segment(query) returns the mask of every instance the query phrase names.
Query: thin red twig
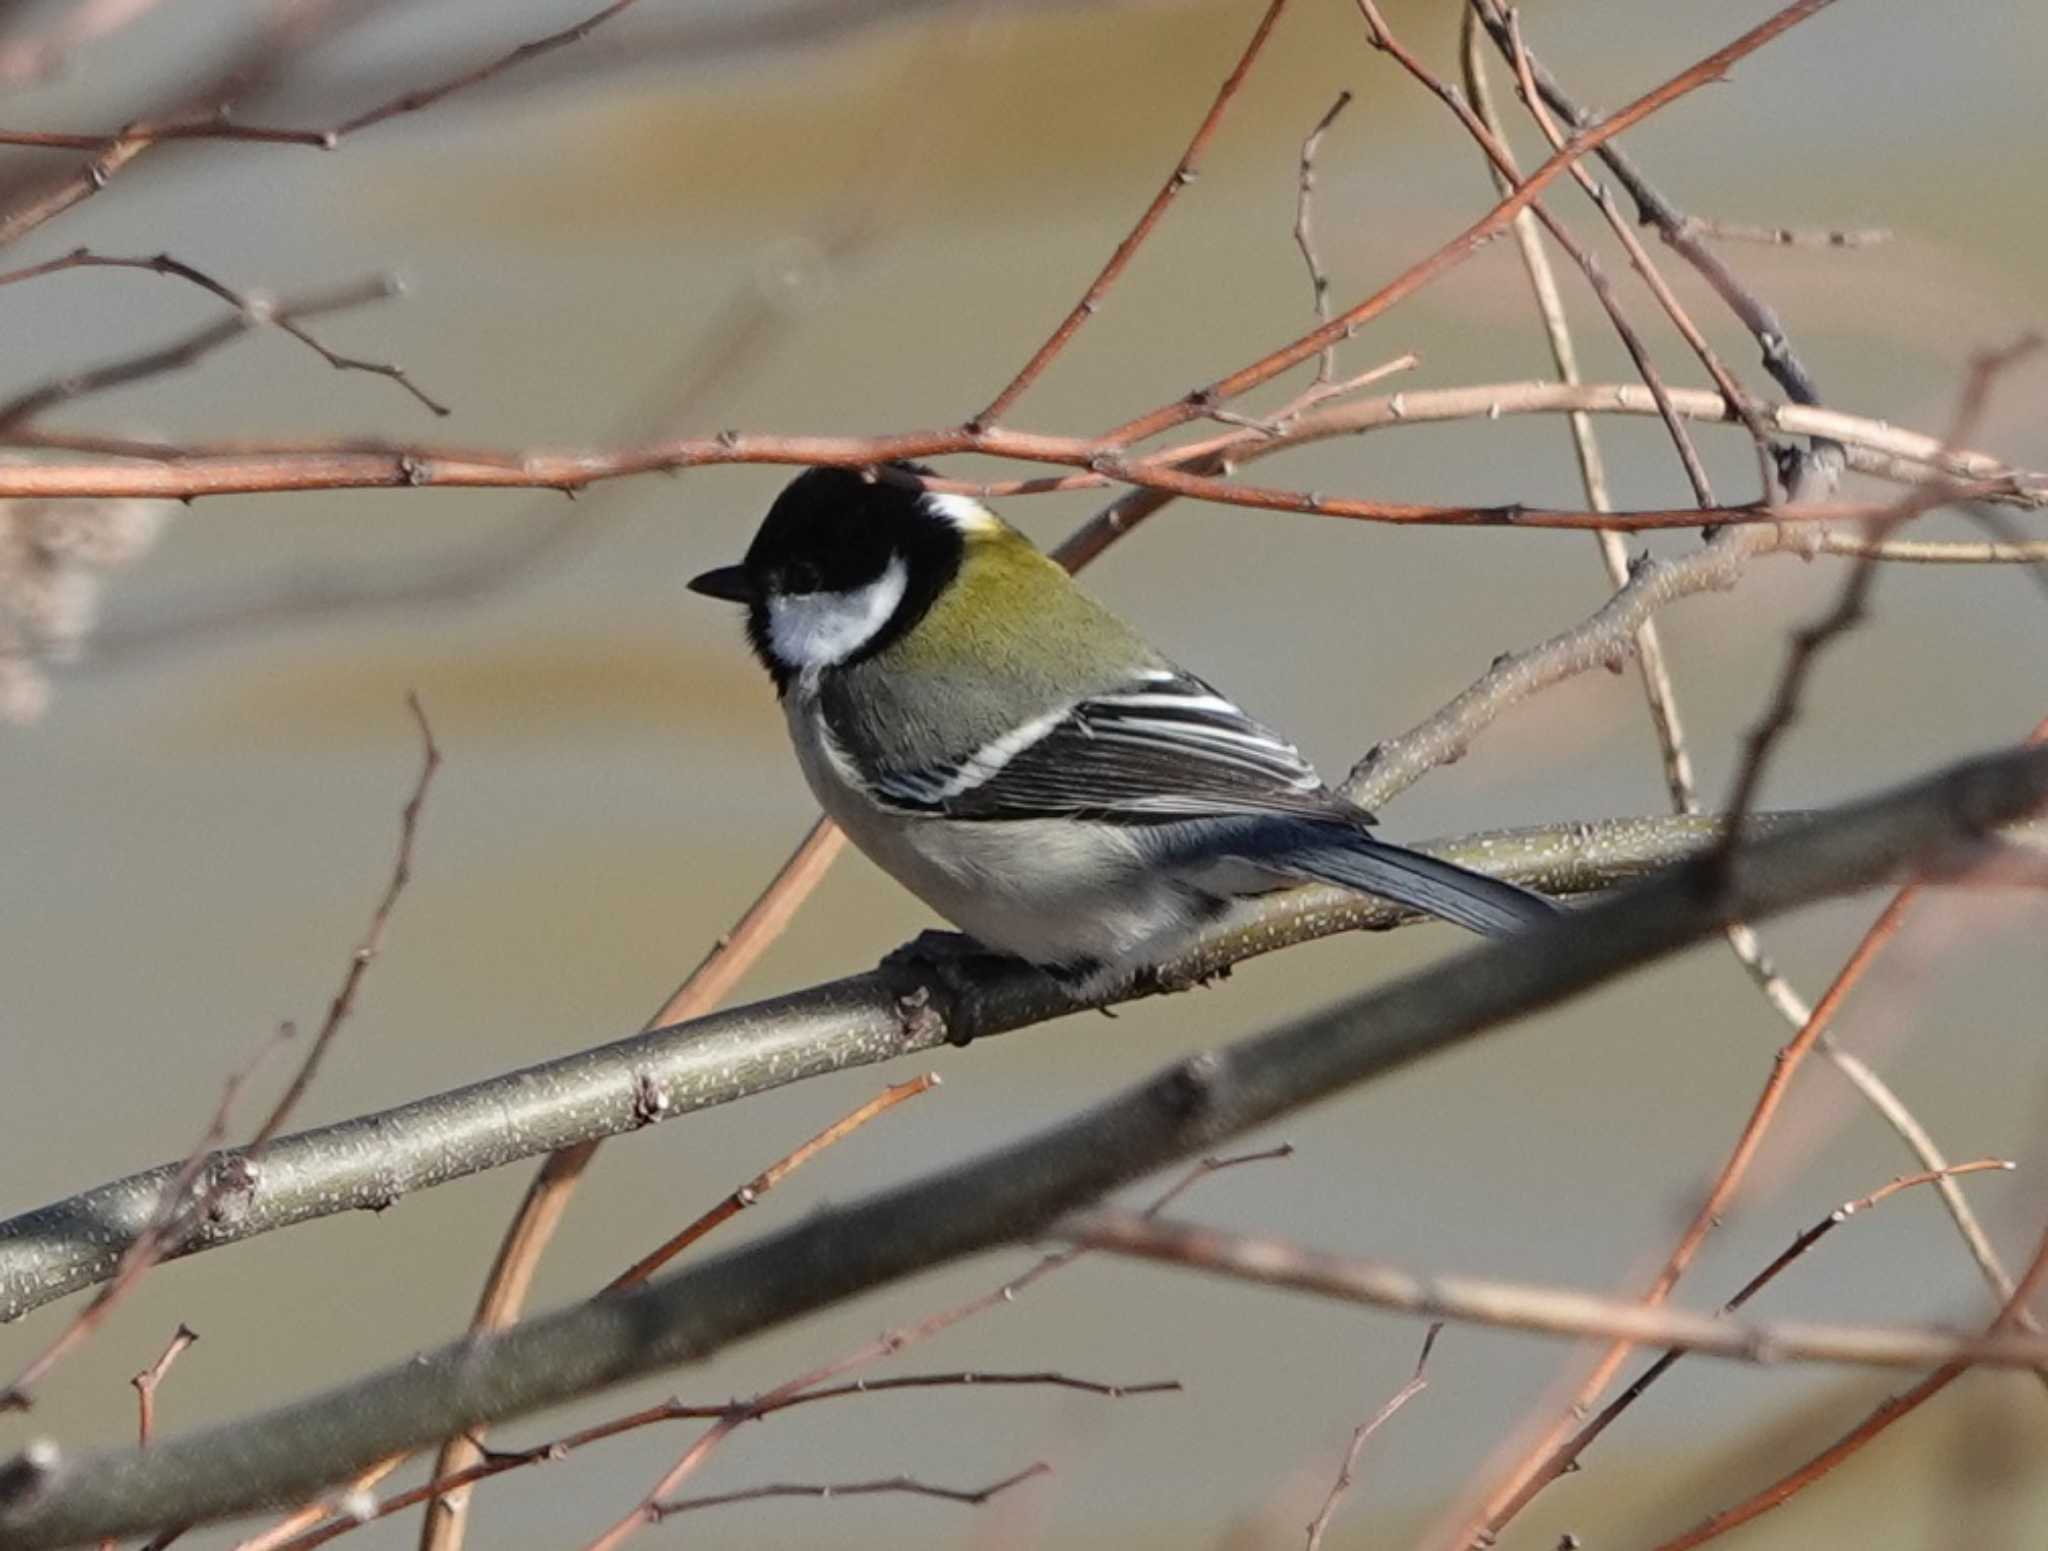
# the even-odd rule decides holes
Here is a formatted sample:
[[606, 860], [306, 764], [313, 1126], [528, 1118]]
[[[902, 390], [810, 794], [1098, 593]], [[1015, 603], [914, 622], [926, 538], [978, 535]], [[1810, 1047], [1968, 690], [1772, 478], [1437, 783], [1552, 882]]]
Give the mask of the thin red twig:
[[1701, 86], [1723, 79], [1733, 65], [1835, 0], [1795, 0], [1774, 15], [1613, 114], [1575, 134], [1567, 146], [1532, 171], [1516, 191], [1502, 199], [1486, 215], [1377, 292], [1315, 330], [1196, 391], [1121, 425], [1098, 439], [1103, 448], [1130, 446], [1198, 417], [1206, 406], [1224, 403], [1276, 377], [1412, 295], [1502, 232], [1518, 213], [1536, 200], [1544, 189], [1577, 160]]
[[239, 1092], [268, 1057], [294, 1035], [289, 1023], [280, 1026], [223, 1082], [221, 1094], [201, 1136], [186, 1155], [163, 1194], [150, 1224], [127, 1246], [112, 1278], [34, 1360], [0, 1394], [0, 1412], [30, 1408], [30, 1389], [100, 1326], [118, 1301], [161, 1259], [174, 1234], [189, 1218], [191, 1204], [203, 1205], [227, 1183], [219, 1177], [200, 1188], [199, 1182], [227, 1130], [228, 1118]]
[[1305, 1551], [1319, 1551], [1325, 1533], [1343, 1496], [1354, 1483], [1355, 1467], [1365, 1444], [1395, 1414], [1427, 1386], [1425, 1369], [1435, 1343], [1444, 1326], [1439, 1322], [1428, 1326], [1412, 1376], [1379, 1409], [1373, 1416], [1355, 1428], [1336, 1477], [1321, 1507], [1306, 1529]]
[[[843, 849], [844, 836], [829, 820], [821, 817], [730, 930], [722, 935], [646, 1024], [650, 1030], [684, 1020], [720, 1002], [779, 936]], [[545, 1161], [506, 1228], [478, 1299], [469, 1329], [478, 1334], [504, 1329], [520, 1317], [540, 1260], [599, 1147], [595, 1141], [560, 1150]], [[420, 1551], [458, 1551], [466, 1525], [459, 1500], [437, 1500], [422, 1525]], [[436, 1480], [455, 1476], [482, 1458], [485, 1450], [477, 1434], [447, 1439], [437, 1452], [432, 1475]], [[357, 1479], [359, 1488], [374, 1484], [402, 1461], [395, 1455]], [[273, 1534], [317, 1520], [318, 1509], [306, 1508], [288, 1517]]]
[[[1909, 1391], [1885, 1399], [1851, 1430], [1827, 1448], [1740, 1503], [1720, 1511], [1695, 1528], [1662, 1543], [1654, 1551], [1689, 1551], [1778, 1507], [1840, 1466], [1881, 1434], [1953, 1383], [1970, 1365], [1961, 1362], [1942, 1365]], [[2048, 1234], [2044, 1234], [2031, 1262], [2010, 1298], [1988, 1329], [1995, 1335], [2017, 1324], [2048, 1277]]]
[[[1814, 1007], [1806, 1023], [1779, 1053], [1737, 1140], [1699, 1208], [1642, 1298], [1649, 1306], [1661, 1303], [1680, 1279], [1738, 1191], [1797, 1070], [1852, 991], [1894, 937], [1923, 885], [1916, 879], [1900, 888], [1865, 932]], [[1576, 1389], [1572, 1401], [1508, 1470], [1486, 1503], [1482, 1518], [1454, 1540], [1458, 1546], [1468, 1545], [1474, 1533], [1496, 1534], [1551, 1482], [1566, 1471], [1575, 1455], [1574, 1420], [1593, 1404], [1624, 1363], [1635, 1344], [1621, 1340], [1611, 1344]], [[2033, 735], [2048, 733], [2047, 721]]]
[[86, 369], [69, 372], [21, 392], [0, 405], [0, 436], [14, 436], [29, 422], [52, 408], [90, 395], [184, 369], [260, 327], [274, 326], [298, 339], [338, 369], [359, 370], [392, 378], [439, 413], [447, 412], [413, 385], [400, 367], [335, 354], [305, 329], [301, 320], [388, 299], [398, 293], [390, 277], [376, 276], [325, 291], [265, 304], [247, 298], [235, 312], [170, 343]]
[[407, 704], [422, 741], [422, 767], [418, 782], [403, 809], [398, 852], [390, 878], [311, 1045], [291, 1081], [249, 1143], [248, 1151], [257, 1153], [279, 1132], [316, 1077], [320, 1064], [352, 1012], [362, 980], [382, 949], [390, 920], [398, 900], [411, 880], [419, 822], [431, 782], [443, 759], [417, 694], [408, 692]]
[[[228, 452], [167, 450], [161, 462], [0, 464], [0, 499], [141, 497], [192, 500], [222, 495], [315, 490], [462, 488], [579, 490], [602, 480], [700, 467], [740, 464], [865, 467], [881, 462], [970, 452], [1086, 471], [1081, 477], [993, 487], [935, 478], [924, 481], [928, 489], [1037, 493], [1120, 483], [1229, 506], [1399, 524], [1537, 529], [1643, 531], [1723, 525], [1865, 522], [1882, 519], [1895, 508], [1886, 502], [1825, 502], [1597, 511], [1533, 507], [1517, 502], [1483, 505], [1380, 501], [1241, 484], [1177, 467], [1189, 456], [1178, 449], [1144, 458], [1101, 450], [1092, 439], [996, 430], [976, 433], [956, 428], [861, 438], [741, 434], [682, 439], [639, 447], [568, 452], [413, 445], [266, 448]], [[2009, 495], [2010, 480], [1967, 481], [1916, 498], [1922, 506]]]
[[295, 0], [265, 8], [266, 17], [208, 67], [203, 81], [174, 93], [171, 100], [142, 114], [116, 134], [98, 139], [91, 155], [57, 178], [16, 185], [0, 194], [0, 249], [9, 245], [100, 193], [126, 168], [155, 145], [154, 125], [189, 122], [197, 115], [214, 114], [259, 83], [274, 84], [284, 65], [303, 56], [317, 40], [343, 31], [378, 11], [389, 0]]
[[984, 429], [993, 425], [1031, 386], [1099, 308], [1104, 297], [1180, 193], [1196, 176], [1201, 158], [1270, 35], [1288, 0], [1270, 0], [1251, 38], [1224, 82], [1170, 175], [1074, 307], [1009, 382], [983, 410], [968, 422], [973, 429]]
[[[1742, 754], [1726, 809], [1730, 819], [1718, 853], [1725, 862], [1742, 840], [1745, 818], [1756, 796], [1775, 745], [1797, 717], [1805, 686], [1822, 652], [1863, 620], [1879, 566], [1872, 557], [1859, 557], [1826, 615], [1794, 632], [1766, 710], [1744, 737]], [[1978, 354], [1971, 364], [1947, 447], [1964, 446], [1981, 420], [1995, 378], [2041, 348], [2041, 336], [2026, 334], [2005, 348]], [[1903, 524], [1928, 509], [1928, 492], [1909, 492], [1877, 519], [1869, 536], [1881, 543]], [[1931, 492], [1939, 503], [1943, 492]]]
[[794, 1171], [888, 1110], [939, 1085], [939, 1074], [930, 1072], [889, 1087], [766, 1168], [605, 1285], [601, 1294], [614, 1294], [637, 1285], [716, 1227], [752, 1205]]
[[[714, 1420], [730, 1414], [734, 1404], [690, 1404], [672, 1400], [604, 1421], [529, 1448], [510, 1451], [480, 1451], [478, 1462], [388, 1497], [365, 1516], [343, 1516], [294, 1538], [264, 1538], [260, 1543], [272, 1551], [311, 1551], [355, 1529], [508, 1472], [557, 1461], [589, 1445], [642, 1428], [676, 1420]], [[1148, 1381], [1132, 1384], [1105, 1383], [1051, 1371], [1017, 1372], [957, 1371], [858, 1381], [810, 1390], [759, 1410], [761, 1415], [826, 1401], [893, 1392], [965, 1387], [998, 1388], [1046, 1387], [1116, 1399], [1181, 1392], [1179, 1380]]]
[[979, 1489], [947, 1488], [905, 1475], [847, 1483], [775, 1483], [713, 1495], [670, 1500], [654, 1504], [649, 1511], [657, 1521], [688, 1511], [780, 1497], [827, 1498], [885, 1494], [923, 1496], [971, 1506], [981, 1506], [993, 1497], [1025, 1481], [1051, 1472], [1052, 1466], [1042, 1461]]
[[[1323, 138], [1353, 99], [1352, 91], [1343, 89], [1303, 140], [1298, 163], [1296, 215], [1292, 233], [1310, 278], [1314, 314], [1320, 322], [1330, 317], [1330, 280], [1314, 241], [1313, 210], [1316, 181], [1315, 161]], [[1336, 349], [1334, 344], [1323, 349], [1315, 377], [1316, 384], [1328, 383], [1335, 377]]]
[[1574, 1288], [1415, 1271], [1406, 1267], [1322, 1250], [1271, 1236], [1223, 1230], [1181, 1220], [1158, 1220], [1108, 1207], [1064, 1217], [1052, 1230], [1078, 1245], [1261, 1286], [1300, 1292], [1357, 1306], [1514, 1331], [1564, 1337], [1594, 1336], [1707, 1353], [1724, 1360], [1761, 1366], [1798, 1362], [1877, 1368], [1918, 1368], [1951, 1362], [2033, 1370], [2048, 1363], [2048, 1341], [2029, 1333], [1971, 1336], [1940, 1325], [1782, 1321], [1740, 1323], [1702, 1310], [1660, 1307]]
[[172, 1367], [189, 1347], [199, 1339], [198, 1334], [181, 1322], [164, 1349], [155, 1361], [132, 1377], [130, 1381], [138, 1395], [138, 1445], [145, 1448], [153, 1442], [155, 1431], [155, 1399], [157, 1390]]
[[229, 1110], [239, 1090], [265, 1056], [292, 1032], [288, 1023], [243, 1068], [230, 1076], [204, 1136], [166, 1188], [154, 1220], [124, 1249], [118, 1269], [79, 1313], [0, 1395], [0, 1410], [27, 1408], [31, 1391], [64, 1357], [90, 1337], [154, 1266], [174, 1250], [184, 1229], [215, 1206], [225, 1193], [247, 1178], [249, 1164], [276, 1135], [311, 1082], [322, 1057], [352, 1011], [357, 988], [381, 946], [389, 918], [410, 877], [418, 819], [441, 756], [416, 695], [409, 695], [407, 703], [423, 739], [423, 768], [402, 814], [400, 839], [393, 872], [320, 1029], [283, 1094], [235, 1160], [220, 1160], [212, 1150], [224, 1137]]
[[[137, 270], [186, 281], [223, 301], [253, 323], [272, 325], [301, 343], [336, 370], [363, 372], [389, 378], [436, 415], [445, 417], [451, 410], [423, 390], [398, 365], [353, 357], [334, 351], [311, 334], [297, 318], [307, 310], [256, 294], [237, 290], [208, 273], [165, 252], [147, 256], [103, 255], [81, 246], [58, 258], [0, 274], [0, 286], [70, 270], [90, 268]], [[398, 295], [402, 288], [392, 279], [378, 279], [375, 292], [364, 297], [367, 301]], [[0, 427], [10, 423], [0, 415]]]
[[[2012, 1169], [2011, 1161], [1987, 1158], [1903, 1176], [1855, 1201], [1846, 1203], [1796, 1236], [1790, 1244], [1720, 1307], [1723, 1314], [1739, 1310], [1795, 1261], [1811, 1251], [1820, 1240], [1851, 1219], [1904, 1190], [1978, 1172]], [[1680, 1349], [1667, 1350], [1565, 1443], [1555, 1456], [1556, 1474], [1569, 1473], [1587, 1448], [1686, 1354]]]
[[[769, 943], [776, 939], [844, 847], [844, 834], [822, 817], [730, 933], [723, 936], [649, 1023], [652, 1028], [679, 1021], [723, 998]], [[518, 1315], [535, 1266], [596, 1150], [595, 1143], [557, 1153], [547, 1161], [508, 1228], [480, 1299], [472, 1329], [501, 1329]], [[462, 1536], [458, 1517], [429, 1515], [422, 1532], [421, 1551], [454, 1551]], [[449, 1439], [437, 1456], [436, 1477], [453, 1474], [474, 1460], [480, 1447], [470, 1438]], [[1117, 535], [1107, 533], [1095, 544], [1056, 556], [1071, 570], [1084, 566]], [[394, 1458], [363, 1478], [372, 1483], [397, 1464]], [[298, 1523], [304, 1511], [285, 1522]]]
[[[724, 933], [646, 1025], [651, 1028], [681, 1020], [722, 1000], [777, 936], [843, 847], [843, 836], [822, 818], [730, 932]], [[535, 1271], [598, 1148], [589, 1144], [562, 1150], [545, 1160], [503, 1234], [477, 1301], [471, 1328], [477, 1331], [499, 1330], [515, 1320], [525, 1305]], [[662, 394], [658, 421], [673, 424], [771, 337], [781, 322], [781, 310], [755, 286], [732, 298], [674, 389]], [[829, 259], [844, 260], [869, 241], [882, 209], [875, 199], [851, 198], [848, 209], [821, 224], [818, 247]], [[503, 578], [553, 547], [558, 540], [588, 525], [586, 520], [543, 516], [526, 546], [509, 556], [487, 552], [482, 568], [471, 567], [468, 581]], [[421, 1534], [423, 1551], [455, 1551], [463, 1539], [459, 1500], [429, 1514]], [[475, 1461], [480, 1448], [473, 1438], [448, 1439], [437, 1454], [435, 1475], [445, 1475]], [[378, 1470], [376, 1480], [396, 1464], [393, 1460]]]
[[221, 140], [292, 144], [332, 150], [349, 136], [390, 119], [427, 108], [456, 93], [485, 82], [524, 63], [573, 44], [636, 4], [637, 0], [616, 0], [567, 27], [521, 44], [484, 63], [427, 86], [407, 90], [327, 128], [310, 129], [235, 123], [223, 109], [197, 120], [132, 124], [110, 133], [92, 134], [0, 130], [0, 145], [96, 151], [122, 144], [145, 146], [173, 140]]
[[[636, 1506], [590, 1544], [587, 1551], [613, 1551], [653, 1519], [651, 1509], [698, 1469], [723, 1440], [748, 1421], [863, 1366], [898, 1353], [984, 1311], [1012, 1301], [1025, 1288], [1081, 1258], [1088, 1250], [1079, 1246], [1050, 1253], [986, 1294], [928, 1316], [912, 1325], [892, 1330], [823, 1366], [790, 1379], [748, 1402], [737, 1404], [695, 1440]], [[1283, 1144], [1251, 1153], [1203, 1159], [1193, 1165], [1147, 1207], [1143, 1215], [1151, 1217], [1212, 1174], [1246, 1165], [1291, 1157], [1292, 1145]]]
[[[1587, 281], [1653, 399], [1700, 507], [1712, 507], [1716, 501], [1699, 455], [1642, 336], [1624, 310], [1614, 286], [1595, 257], [1583, 247], [1540, 199], [1527, 206], [1527, 213], [1541, 223]], [[1471, 102], [1435, 74], [1393, 34], [1373, 0], [1355, 0], [1373, 46], [1391, 56], [1412, 77], [1448, 106], [1510, 191], [1522, 182], [1518, 164], [1504, 141], [1484, 122]], [[1587, 178], [1582, 164], [1574, 163], [1569, 170], [1580, 180]], [[1768, 479], [1762, 487], [1767, 498], [1772, 492]]]
[[[1772, 1069], [1730, 1153], [1697, 1211], [1641, 1299], [1647, 1307], [1662, 1304], [1690, 1265], [1741, 1186], [1797, 1070], [1848, 995], [1897, 932], [1921, 885], [1916, 881], [1901, 888], [1867, 930], [1816, 1005], [1805, 1026], [1777, 1054]], [[1485, 1508], [1484, 1531], [1494, 1535], [1551, 1482], [1568, 1470], [1575, 1418], [1600, 1395], [1636, 1347], [1632, 1341], [1611, 1342], [1539, 1443], [1512, 1469]], [[1461, 1535], [1456, 1543], [1465, 1545], [1471, 1537]]]
[[[1642, 281], [1752, 436], [1759, 461], [1761, 489], [1772, 493], [1777, 475], [1771, 438], [1752, 396], [1722, 361], [1675, 294], [1606, 186], [1581, 161], [1571, 168], [1574, 179], [1601, 212]], [[1567, 138], [1548, 110], [1533, 78], [1531, 61], [1521, 39], [1519, 13], [1509, 13], [1509, 28], [1514, 50], [1514, 67], [1523, 101], [1553, 150], [1563, 150]], [[1713, 503], [1705, 491], [1704, 472], [1688, 469], [1704, 505]]]

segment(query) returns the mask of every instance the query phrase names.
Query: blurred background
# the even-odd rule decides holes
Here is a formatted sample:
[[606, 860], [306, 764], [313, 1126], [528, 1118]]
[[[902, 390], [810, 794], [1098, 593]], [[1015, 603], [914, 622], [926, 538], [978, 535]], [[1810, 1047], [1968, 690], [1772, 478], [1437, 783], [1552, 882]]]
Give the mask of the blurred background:
[[[151, 551], [111, 577], [99, 631], [34, 722], [0, 729], [0, 1214], [181, 1154], [202, 1129], [226, 1073], [282, 1018], [315, 1024], [384, 880], [418, 752], [403, 696], [417, 689], [447, 756], [385, 954], [296, 1124], [369, 1111], [633, 1031], [749, 900], [813, 816], [770, 693], [728, 612], [681, 590], [694, 571], [735, 558], [787, 471], [735, 467], [601, 485], [583, 498], [433, 491], [223, 498], [174, 515]], [[953, 422], [986, 401], [1062, 315], [1166, 174], [1259, 16], [1255, 0], [1107, 5], [647, 1], [577, 45], [336, 148], [206, 143], [162, 148], [6, 254], [9, 268], [69, 250], [175, 255], [241, 288], [285, 296], [393, 269], [406, 297], [319, 324], [333, 348], [398, 363], [454, 413], [438, 422], [390, 381], [337, 372], [272, 330], [183, 372], [52, 412], [43, 426], [175, 441], [360, 435], [510, 447], [610, 443], [651, 431], [877, 432]], [[1184, 1395], [1115, 1401], [1031, 1391], [899, 1394], [776, 1417], [729, 1442], [691, 1489], [895, 1474], [973, 1486], [1044, 1458], [1055, 1471], [981, 1510], [903, 1499], [750, 1505], [645, 1532], [702, 1544], [1298, 1545], [1353, 1428], [1409, 1375], [1418, 1323], [1097, 1258], [875, 1371], [1043, 1367], [1114, 1382], [1179, 1378]], [[1831, 9], [1628, 138], [1653, 176], [1696, 213], [1778, 225], [1892, 228], [1879, 248], [1730, 250], [1730, 262], [1781, 311], [1830, 405], [1940, 434], [1972, 351], [2007, 342], [2046, 312], [2036, 75], [2048, 21], [2037, 7]], [[1186, 1214], [1414, 1266], [1612, 1288], [1637, 1285], [1699, 1200], [1788, 1030], [1716, 945], [1279, 1127], [1296, 1156], [1205, 1182]], [[1317, 229], [1341, 307], [1456, 232], [1492, 202], [1483, 167], [1449, 115], [1370, 48], [1350, 6], [1296, 0], [1192, 185], [1092, 324], [1010, 419], [1073, 433], [1110, 426], [1301, 333], [1313, 316], [1292, 228], [1300, 140], [1343, 87], [1357, 97], [1322, 145]], [[1563, 533], [1413, 531], [1181, 504], [1105, 557], [1088, 585], [1338, 773], [1512, 650], [1577, 622], [1607, 591], [1590, 539]], [[0, 1436], [82, 1446], [131, 1436], [128, 1381], [183, 1319], [202, 1334], [162, 1394], [162, 1426], [180, 1430], [335, 1382], [458, 1332], [530, 1165], [164, 1268]], [[1225, 986], [943, 1054], [944, 1086], [848, 1140], [720, 1234], [719, 1247], [1041, 1126], [1187, 1052], [1425, 963], [1458, 943], [1437, 927], [1330, 942], [1246, 966]], [[2042, 1217], [2044, 910], [2006, 895], [1934, 895], [1840, 1021], [1839, 1038], [1886, 1073], [1954, 1157], [2014, 1156], [2022, 1169], [1966, 1183], [2007, 1256], [2023, 1262]], [[1782, 808], [1839, 800], [2023, 733], [2044, 712], [2041, 596], [2018, 569], [1895, 568], [1880, 577], [1873, 620], [1826, 662], [1764, 796]], [[1512, 1545], [1648, 1546], [1777, 1476], [1907, 1380], [1688, 1362], [1510, 1530]], [[2048, 1407], [2031, 1378], [1975, 1374], [1833, 1479], [1743, 1534], [1747, 1545], [2034, 1546], [2048, 1534]], [[581, 1295], [787, 1149], [918, 1064], [818, 1080], [608, 1145], [540, 1274], [536, 1307]], [[1634, 674], [1584, 676], [1514, 713], [1383, 815], [1395, 837], [1662, 810], [1658, 761]], [[1563, 1371], [1565, 1344], [1452, 1327], [1437, 1344], [1428, 1389], [1371, 1443], [1328, 1545], [1398, 1545], [1445, 1512]], [[417, 0], [332, 6], [240, 116], [317, 127], [576, 19], [573, 5]], [[1679, 1301], [1714, 1305], [1817, 1217], [1915, 1165], [1832, 1070], [1813, 1064]], [[1705, 796], [1717, 799], [1780, 661], [1785, 630], [1832, 598], [1842, 563], [1776, 558], [1663, 618]], [[1393, 499], [1581, 504], [1563, 422], [1551, 418], [1377, 433], [1266, 464], [1262, 480]], [[1992, 1305], [1936, 1200], [1922, 1190], [1850, 1224], [1764, 1297], [1769, 1316], [1981, 1321]], [[106, 129], [170, 98], [273, 8], [166, 2], [6, 94], [11, 128]], [[196, 289], [143, 273], [81, 271], [0, 289], [4, 393], [179, 337], [223, 310]], [[1522, 380], [1550, 370], [1512, 244], [1500, 241], [1345, 346], [1345, 370], [1417, 350], [1416, 386]], [[514, 1447], [673, 1393], [710, 1402], [759, 1390], [1021, 1270], [1023, 1250], [895, 1287], [688, 1370], [502, 1431]], [[1525, 8], [1531, 46], [1594, 107], [1623, 103], [1763, 17], [1770, 7], [1547, 2]], [[576, 1546], [633, 1504], [691, 1434], [655, 1428], [479, 1489], [474, 1545]], [[742, 990], [753, 998], [863, 968], [930, 919], [861, 858], [847, 858]], [[1766, 934], [1795, 983], [1816, 994], [1881, 901], [1811, 910]], [[1601, 425], [1625, 506], [1687, 499], [1662, 431], [1642, 420]], [[2040, 363], [2004, 378], [1976, 442], [2021, 465], [2048, 462]], [[1388, 20], [1453, 78], [1457, 5], [1391, 3]], [[1563, 275], [1590, 381], [1633, 379], [1579, 281]], [[1748, 383], [1757, 351], [1674, 261], [1666, 271]], [[1699, 431], [1724, 500], [1754, 493], [1746, 438]], [[1051, 544], [1097, 503], [1041, 496], [1006, 513]], [[18, 1368], [70, 1315], [62, 1303], [0, 1333], [0, 1368]], [[1646, 296], [1624, 288], [1670, 379], [1699, 375]], [[0, 42], [48, 35], [69, 5], [0, 10]], [[1576, 190], [1550, 204], [1626, 275]], [[8, 151], [13, 180], [72, 166], [77, 153]], [[411, 1543], [410, 1517], [358, 1533], [364, 1548]]]

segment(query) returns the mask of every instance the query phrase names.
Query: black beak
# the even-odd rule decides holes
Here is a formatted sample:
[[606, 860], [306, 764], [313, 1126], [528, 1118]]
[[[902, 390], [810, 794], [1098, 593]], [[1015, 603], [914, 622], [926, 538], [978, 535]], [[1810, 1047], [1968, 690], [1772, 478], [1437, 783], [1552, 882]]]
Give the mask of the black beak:
[[710, 570], [692, 579], [687, 585], [689, 590], [705, 596], [734, 603], [750, 605], [758, 601], [758, 593], [743, 566], [733, 565]]

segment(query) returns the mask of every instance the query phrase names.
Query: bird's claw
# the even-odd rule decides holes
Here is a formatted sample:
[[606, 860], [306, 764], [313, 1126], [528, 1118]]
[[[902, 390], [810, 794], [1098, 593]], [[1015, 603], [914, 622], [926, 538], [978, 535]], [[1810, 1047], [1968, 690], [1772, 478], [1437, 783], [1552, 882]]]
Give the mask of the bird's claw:
[[1185, 967], [1151, 966], [1141, 971], [1134, 984], [1141, 993], [1176, 994], [1200, 988], [1207, 988], [1230, 978], [1233, 967], [1225, 963], [1202, 969], [1193, 969]]
[[883, 967], [893, 968], [943, 968], [974, 959], [1000, 959], [1007, 956], [995, 953], [967, 934], [941, 929], [925, 929], [909, 942], [890, 951], [882, 960]]
[[879, 967], [887, 974], [910, 982], [897, 996], [897, 1011], [906, 1037], [924, 1045], [939, 1037], [956, 1046], [966, 1046], [974, 1036], [958, 1016], [959, 1009], [968, 1003], [992, 965], [1015, 965], [1016, 959], [990, 950], [968, 934], [930, 928], [884, 956]]

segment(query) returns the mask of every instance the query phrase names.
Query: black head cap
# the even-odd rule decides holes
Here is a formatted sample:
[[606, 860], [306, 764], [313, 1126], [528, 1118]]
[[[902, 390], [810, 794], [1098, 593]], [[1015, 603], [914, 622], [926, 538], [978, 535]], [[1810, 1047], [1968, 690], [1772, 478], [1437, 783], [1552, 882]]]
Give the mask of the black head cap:
[[907, 479], [932, 472], [919, 465], [897, 461], [872, 470], [815, 467], [795, 477], [777, 497], [740, 564], [706, 572], [688, 583], [692, 591], [749, 607], [748, 632], [755, 649], [780, 684], [787, 682], [792, 665], [779, 661], [769, 648], [769, 604], [776, 598], [819, 593], [853, 593], [880, 580], [893, 561], [901, 560], [907, 575], [902, 600], [885, 625], [849, 661], [871, 655], [897, 639], [920, 619], [959, 569], [964, 540], [958, 519]]

